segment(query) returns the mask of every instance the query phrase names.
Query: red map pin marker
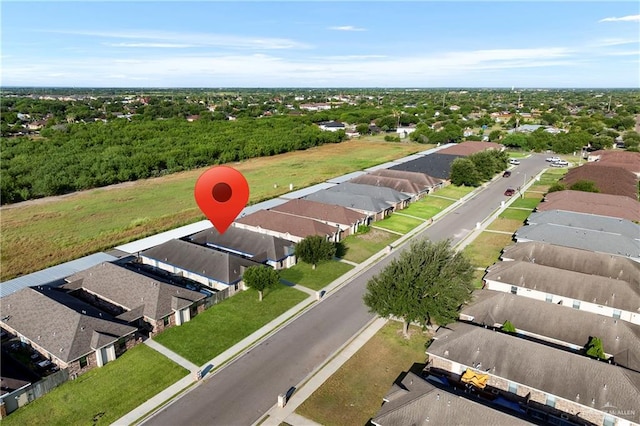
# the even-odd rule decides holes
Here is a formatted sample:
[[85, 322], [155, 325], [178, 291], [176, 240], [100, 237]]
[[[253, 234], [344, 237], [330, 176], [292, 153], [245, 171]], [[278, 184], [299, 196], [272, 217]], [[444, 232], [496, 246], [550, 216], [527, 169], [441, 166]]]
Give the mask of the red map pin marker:
[[244, 176], [238, 171], [233, 168], [225, 166], [216, 166], [203, 173], [197, 180], [194, 193], [196, 201], [200, 209], [212, 223], [219, 233], [224, 233], [247, 204], [249, 197], [249, 186]]

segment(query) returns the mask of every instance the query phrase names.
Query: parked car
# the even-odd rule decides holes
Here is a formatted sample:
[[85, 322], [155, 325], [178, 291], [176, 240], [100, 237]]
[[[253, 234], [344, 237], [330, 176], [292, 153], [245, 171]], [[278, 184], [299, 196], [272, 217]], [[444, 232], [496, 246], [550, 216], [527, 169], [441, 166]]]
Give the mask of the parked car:
[[564, 160], [558, 160], [560, 161], [556, 161], [555, 164], [560, 164], [562, 166], [568, 166], [569, 164], [569, 162]]
[[514, 158], [510, 159], [509, 158], [509, 163], [513, 165], [519, 165], [520, 163], [520, 161], [516, 159], [512, 159]]
[[508, 188], [504, 193], [505, 196], [512, 196], [514, 195], [516, 191], [514, 189], [510, 188]]
[[562, 160], [558, 157], [550, 157], [546, 158], [547, 163], [548, 162], [552, 162], [553, 163], [557, 161], [558, 161]]
[[507, 170], [503, 173], [503, 177], [510, 177], [511, 175], [511, 171]]

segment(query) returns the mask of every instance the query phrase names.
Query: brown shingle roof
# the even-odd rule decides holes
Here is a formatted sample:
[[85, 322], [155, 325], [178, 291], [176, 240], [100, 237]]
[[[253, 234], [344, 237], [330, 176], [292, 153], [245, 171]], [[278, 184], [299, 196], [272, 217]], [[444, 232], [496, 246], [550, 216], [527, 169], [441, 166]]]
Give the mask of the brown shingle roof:
[[369, 175], [378, 176], [382, 176], [410, 180], [410, 181], [423, 186], [429, 188], [442, 184], [445, 180], [431, 176], [424, 173], [400, 170], [384, 169], [379, 170], [368, 173]]
[[367, 175], [366, 174], [350, 180], [349, 182], [359, 184], [390, 188], [404, 193], [413, 194], [418, 194], [425, 191], [427, 188], [414, 183], [406, 179], [397, 178], [381, 176]]
[[636, 222], [640, 222], [640, 202], [629, 197], [621, 195], [565, 190], [556, 192], [549, 193], [545, 196], [544, 201], [537, 206], [537, 210], [541, 211], [556, 210], [561, 210], [615, 217], [630, 220]]
[[599, 150], [589, 154], [589, 158], [597, 157], [597, 163], [613, 166], [621, 167], [638, 175], [640, 175], [640, 153], [636, 152], [613, 150]]
[[324, 221], [328, 221], [348, 226], [361, 222], [366, 219], [366, 215], [356, 211], [341, 206], [328, 204], [304, 199], [295, 199], [270, 209], [272, 211], [303, 217]]
[[130, 310], [143, 306], [144, 316], [153, 320], [158, 320], [173, 313], [172, 303], [176, 303], [175, 298], [179, 302], [177, 307], [182, 310], [194, 302], [206, 298], [203, 294], [156, 280], [109, 262], [105, 262], [66, 278], [69, 284], [64, 284], [64, 288], [82, 288], [104, 299]]
[[627, 196], [637, 201], [637, 191], [638, 179], [635, 174], [623, 168], [594, 162], [590, 163], [571, 169], [567, 173], [560, 181], [568, 187], [579, 181], [593, 181], [598, 189], [601, 193]]
[[441, 154], [457, 155], [468, 156], [473, 154], [479, 152], [491, 149], [497, 150], [501, 150], [505, 147], [500, 144], [491, 142], [471, 141], [466, 141], [450, 147], [437, 151]]
[[268, 210], [260, 210], [235, 221], [238, 223], [248, 225], [291, 235], [297, 237], [304, 238], [311, 235], [332, 236], [338, 231], [336, 227], [331, 226], [316, 220], [291, 215]]

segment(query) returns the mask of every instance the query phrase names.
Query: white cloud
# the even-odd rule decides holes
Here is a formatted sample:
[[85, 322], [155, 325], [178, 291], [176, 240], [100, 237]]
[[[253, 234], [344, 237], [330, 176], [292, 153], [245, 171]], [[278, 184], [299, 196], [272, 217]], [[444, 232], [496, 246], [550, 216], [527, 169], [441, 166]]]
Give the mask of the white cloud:
[[76, 35], [86, 37], [94, 37], [112, 39], [128, 39], [137, 40], [132, 44], [143, 44], [138, 40], [152, 40], [151, 44], [155, 44], [196, 45], [204, 47], [220, 47], [246, 49], [275, 50], [282, 49], [305, 49], [311, 46], [289, 39], [265, 37], [248, 37], [229, 35], [206, 33], [185, 33], [154, 31], [127, 30], [119, 31], [64, 30], [51, 30], [46, 32]]
[[345, 26], [333, 26], [328, 28], [329, 30], [342, 31], [366, 31], [366, 29], [349, 25]]
[[595, 42], [593, 46], [600, 47], [616, 46], [628, 44], [640, 43], [639, 39], [633, 39], [613, 38], [608, 38], [606, 39], [602, 39]]
[[617, 17], [609, 17], [602, 19], [597, 22], [640, 22], [640, 15], [627, 15], [629, 16]]
[[199, 45], [191, 44], [164, 43], [125, 43], [127, 42], [119, 43], [111, 43], [107, 42], [102, 44], [111, 47], [137, 48], [187, 48], [196, 47]]

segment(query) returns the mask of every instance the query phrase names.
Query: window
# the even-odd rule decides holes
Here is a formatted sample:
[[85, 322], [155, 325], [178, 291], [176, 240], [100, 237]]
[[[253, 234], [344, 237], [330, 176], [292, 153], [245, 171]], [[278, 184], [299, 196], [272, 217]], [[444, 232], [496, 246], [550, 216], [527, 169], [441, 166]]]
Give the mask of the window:
[[576, 309], [580, 309], [580, 301], [576, 300], [574, 300], [573, 303], [573, 308]]
[[168, 326], [169, 324], [169, 317], [164, 317], [163, 320], [163, 324], [164, 326]]
[[511, 294], [517, 294], [517, 290], [518, 290], [516, 286], [511, 286]]
[[603, 426], [615, 426], [615, 418], [611, 416], [607, 415], [605, 415], [603, 422]]
[[88, 365], [88, 361], [86, 356], [84, 356], [79, 359], [79, 364], [82, 369]]
[[614, 310], [613, 313], [613, 318], [618, 319], [622, 318], [621, 317], [621, 311], [619, 310]]
[[545, 300], [547, 302], [552, 302], [553, 298], [553, 295], [549, 294], [547, 294]]
[[508, 391], [511, 393], [517, 394], [518, 386], [517, 384], [513, 383], [509, 383]]
[[555, 396], [551, 395], [547, 395], [546, 401], [546, 405], [551, 407], [554, 408], [556, 403], [556, 399]]

